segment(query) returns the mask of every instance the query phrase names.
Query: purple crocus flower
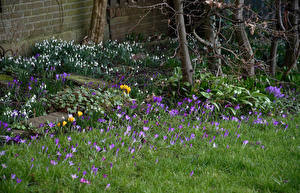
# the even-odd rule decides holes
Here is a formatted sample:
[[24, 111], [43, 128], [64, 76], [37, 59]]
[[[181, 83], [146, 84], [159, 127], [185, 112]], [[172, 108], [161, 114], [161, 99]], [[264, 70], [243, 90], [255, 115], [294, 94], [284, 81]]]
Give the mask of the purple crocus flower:
[[71, 175], [72, 179], [75, 179], [79, 177], [75, 174], [73, 174]]
[[36, 59], [41, 55], [38, 53], [34, 56], [35, 58]]
[[224, 137], [227, 137], [229, 133], [229, 131], [227, 129], [224, 134]]
[[175, 131], [174, 130], [174, 128], [169, 127], [168, 131], [171, 132]]
[[59, 157], [61, 156], [61, 154], [58, 150], [56, 155]]
[[193, 95], [192, 96], [193, 100], [195, 101], [199, 98], [197, 96]]
[[0, 152], [0, 156], [6, 155], [5, 154], [5, 152], [7, 151], [2, 151]]
[[72, 153], [68, 153], [65, 158], [66, 159], [74, 157], [73, 156], [73, 154]]
[[97, 144], [95, 147], [95, 148], [98, 153], [101, 149]]
[[245, 145], [249, 143], [249, 142], [250, 141], [246, 140], [244, 141], [243, 142], [244, 146]]
[[146, 137], [145, 133], [142, 131], [140, 131], [139, 134], [140, 138], [142, 135], [142, 137]]
[[71, 166], [76, 165], [71, 161], [69, 161], [69, 166]]
[[179, 114], [177, 113], [179, 113], [177, 109], [173, 109], [169, 111], [170, 116], [175, 116]]
[[193, 169], [190, 173], [190, 176], [193, 176], [194, 172]]
[[51, 128], [55, 126], [55, 124], [51, 122], [47, 125]]
[[284, 94], [280, 93], [282, 92], [280, 91], [281, 87], [279, 87], [279, 88], [270, 86], [266, 88], [266, 92], [267, 92], [274, 95], [276, 98], [280, 98], [284, 97]]
[[17, 183], [20, 183], [22, 180], [18, 178], [16, 180]]
[[5, 128], [8, 127], [8, 123], [3, 122], [2, 124], [4, 129]]
[[153, 96], [153, 101], [159, 103], [162, 101], [162, 97], [161, 96], [155, 97], [157, 96]]
[[80, 179], [80, 183], [92, 184], [91, 183], [91, 182], [86, 179], [82, 178]]
[[53, 165], [57, 165], [58, 164], [55, 160], [51, 160], [50, 163]]
[[5, 141], [8, 142], [13, 139], [9, 136], [5, 136]]
[[116, 146], [113, 144], [112, 144], [110, 145], [110, 149], [112, 149]]
[[190, 137], [190, 139], [194, 139], [195, 138], [195, 134], [193, 132]]
[[273, 120], [273, 125], [276, 126], [280, 123], [279, 122], [275, 120]]
[[132, 148], [130, 152], [131, 154], [135, 152], [135, 148]]

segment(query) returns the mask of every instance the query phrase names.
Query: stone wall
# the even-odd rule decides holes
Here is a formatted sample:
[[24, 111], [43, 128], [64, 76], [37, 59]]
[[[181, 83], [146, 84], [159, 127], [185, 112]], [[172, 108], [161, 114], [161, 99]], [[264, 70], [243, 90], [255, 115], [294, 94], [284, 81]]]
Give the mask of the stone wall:
[[[14, 50], [18, 50], [20, 54], [27, 53], [34, 42], [54, 36], [67, 40], [81, 41], [86, 35], [90, 22], [93, 0], [1, 0], [0, 19], [0, 45], [6, 48], [14, 48]], [[136, 0], [133, 5], [132, 0], [110, 0], [107, 12], [107, 19], [108, 23], [105, 34], [105, 38], [118, 39], [124, 39], [126, 34], [133, 32], [138, 33], [144, 33], [147, 35], [163, 32], [167, 32], [167, 25], [163, 15], [157, 10], [150, 11], [147, 9], [133, 8], [132, 6], [138, 5], [141, 6], [153, 4], [162, 0]]]

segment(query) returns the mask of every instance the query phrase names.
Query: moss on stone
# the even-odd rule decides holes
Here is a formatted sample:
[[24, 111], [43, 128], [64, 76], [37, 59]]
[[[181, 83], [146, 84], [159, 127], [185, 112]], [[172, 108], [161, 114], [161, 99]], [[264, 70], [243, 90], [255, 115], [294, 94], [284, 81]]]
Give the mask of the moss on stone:
[[67, 77], [66, 78], [66, 79], [74, 82], [80, 85], [87, 85], [94, 88], [99, 88], [97, 87], [104, 88], [105, 88], [110, 84], [102, 80], [97, 79], [84, 76], [78, 75], [71, 75]]
[[0, 74], [0, 81], [9, 82], [9, 81], [13, 81], [14, 78], [11, 76], [4, 74]]

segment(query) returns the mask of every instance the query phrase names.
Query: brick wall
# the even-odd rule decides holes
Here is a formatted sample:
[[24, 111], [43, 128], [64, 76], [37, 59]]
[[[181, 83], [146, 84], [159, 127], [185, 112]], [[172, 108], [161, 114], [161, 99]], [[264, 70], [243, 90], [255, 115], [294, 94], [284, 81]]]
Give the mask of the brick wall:
[[2, 10], [0, 28], [0, 40], [17, 40], [21, 39], [54, 34], [77, 29], [81, 29], [83, 33], [86, 31], [89, 23], [92, 6], [92, 0], [1, 0]]
[[[26, 49], [29, 47], [20, 45], [22, 41], [25, 44], [33, 43], [29, 40], [40, 40], [55, 35], [61, 38], [68, 40], [74, 39], [75, 41], [79, 41], [86, 35], [90, 22], [93, 0], [1, 0], [0, 27], [0, 45], [7, 47], [15, 46], [21, 49]], [[127, 33], [133, 32], [138, 33], [144, 33], [147, 35], [153, 34], [156, 32], [167, 32], [167, 27], [166, 22], [158, 10], [153, 10], [148, 13], [147, 9], [132, 8], [132, 0], [110, 0], [108, 11], [108, 23], [106, 31], [106, 38], [119, 39], [123, 39]], [[137, 4], [133, 5], [145, 5], [160, 2], [160, 0], [136, 0]], [[141, 20], [140, 20], [147, 12], [148, 14]], [[140, 21], [139, 26], [135, 24]]]

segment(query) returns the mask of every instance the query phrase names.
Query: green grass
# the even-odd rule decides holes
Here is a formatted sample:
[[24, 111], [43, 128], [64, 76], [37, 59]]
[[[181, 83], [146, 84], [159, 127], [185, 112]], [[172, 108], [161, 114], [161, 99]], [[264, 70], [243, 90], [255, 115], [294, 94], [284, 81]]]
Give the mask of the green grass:
[[[29, 141], [24, 144], [14, 144], [1, 146], [0, 151], [5, 151], [5, 155], [0, 157], [0, 163], [5, 164], [7, 168], [0, 167], [1, 178], [0, 189], [4, 192], [99, 192], [107, 191], [112, 192], [241, 192], [285, 192], [300, 192], [300, 171], [299, 163], [300, 157], [299, 130], [300, 116], [284, 119], [278, 116], [272, 119], [281, 120], [288, 124], [288, 129], [282, 124], [274, 126], [271, 118], [267, 118], [269, 125], [259, 124], [253, 124], [253, 117], [248, 122], [242, 121], [239, 127], [239, 122], [229, 121], [220, 121], [219, 129], [210, 123], [203, 123], [187, 120], [181, 122], [182, 117], [174, 117], [164, 116], [159, 120], [160, 126], [152, 126], [152, 120], [145, 125], [151, 128], [145, 132], [147, 142], [143, 143], [137, 136], [135, 142], [129, 137], [123, 135], [129, 123], [113, 121], [108, 132], [101, 132], [101, 128], [107, 128], [107, 124], [98, 123], [96, 129], [86, 132], [74, 132], [64, 135], [59, 135], [52, 138], [48, 135], [38, 140], [34, 140], [28, 145]], [[193, 132], [196, 138], [182, 143], [178, 140], [174, 145], [170, 145], [170, 137], [176, 133], [182, 133], [182, 136], [190, 137]], [[79, 145], [71, 158], [64, 160], [67, 153], [71, 153], [71, 146]], [[80, 179], [83, 175], [83, 170], [88, 173], [83, 177], [91, 182], [91, 184], [80, 183]], [[95, 148], [91, 148], [95, 142], [100, 148], [106, 147], [107, 151], [97, 152]], [[16, 183], [16, 179], [11, 179], [11, 174], [16, 174], [16, 178], [22, 179], [21, 183]], [[140, 126], [132, 126], [132, 130], [140, 131], [144, 128]], [[95, 176], [91, 170], [93, 165], [99, 169]], [[127, 148], [135, 146], [135, 152], [131, 154]], [[57, 151], [62, 154], [61, 161], [57, 161]], [[51, 165], [49, 160], [56, 160], [58, 165]], [[230, 132], [227, 137], [222, 137], [226, 129]], [[72, 179], [71, 174], [78, 174], [78, 179]], [[59, 139], [60, 149], [55, 143], [55, 138]], [[172, 132], [168, 131], [169, 125], [176, 129]], [[202, 138], [204, 131], [208, 134], [208, 138]], [[114, 148], [110, 151], [109, 144], [115, 144]], [[244, 140], [250, 141], [247, 145], [243, 144]], [[69, 166], [69, 161], [73, 162], [75, 166]], [[72, 141], [68, 141], [67, 136], [72, 137]], [[159, 134], [158, 138], [154, 138], [155, 133]], [[163, 140], [163, 136], [168, 136], [167, 140]], [[210, 142], [214, 135], [216, 140]], [[119, 148], [118, 154], [116, 157], [116, 149]], [[103, 174], [107, 174], [107, 178], [103, 178]], [[106, 189], [107, 183], [111, 186]], [[167, 126], [162, 126], [165, 121]], [[217, 147], [213, 148], [213, 142]], [[113, 164], [112, 169], [109, 163]], [[241, 135], [237, 139], [237, 134]], [[48, 147], [47, 153], [44, 151]], [[183, 128], [179, 129], [180, 124]]]

